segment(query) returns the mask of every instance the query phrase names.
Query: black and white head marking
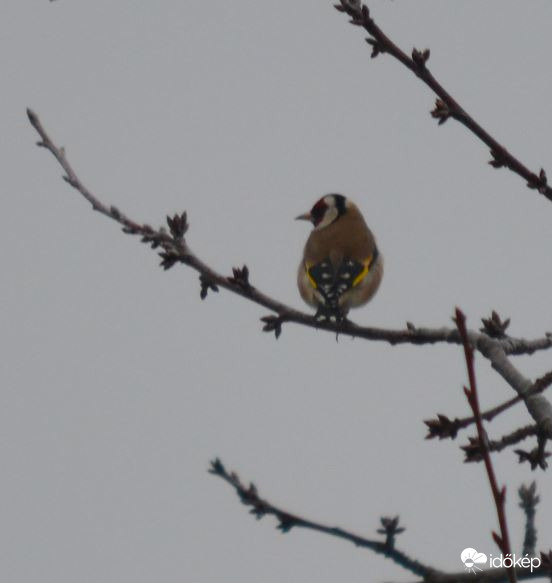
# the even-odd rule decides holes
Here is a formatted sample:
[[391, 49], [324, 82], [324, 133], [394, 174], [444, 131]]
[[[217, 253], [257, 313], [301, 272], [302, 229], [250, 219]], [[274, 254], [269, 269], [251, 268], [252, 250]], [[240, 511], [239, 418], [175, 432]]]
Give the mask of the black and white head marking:
[[310, 212], [311, 217], [315, 230], [320, 230], [330, 225], [347, 211], [349, 203], [345, 196], [338, 194], [330, 194], [321, 198], [312, 208]]

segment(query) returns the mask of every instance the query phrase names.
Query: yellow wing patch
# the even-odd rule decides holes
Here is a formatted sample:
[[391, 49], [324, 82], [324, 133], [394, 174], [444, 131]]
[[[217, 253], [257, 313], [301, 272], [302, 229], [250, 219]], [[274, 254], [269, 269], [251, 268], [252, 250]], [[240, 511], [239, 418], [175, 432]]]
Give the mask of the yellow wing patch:
[[363, 269], [353, 281], [352, 283], [352, 287], [354, 287], [361, 283], [361, 282], [366, 276], [369, 272], [370, 267], [373, 261], [373, 256], [369, 256], [366, 260], [363, 261]]
[[313, 287], [316, 290], [318, 286], [315, 280], [311, 274], [310, 271], [313, 265], [312, 263], [305, 263], [305, 269], [307, 276], [308, 279], [310, 283]]

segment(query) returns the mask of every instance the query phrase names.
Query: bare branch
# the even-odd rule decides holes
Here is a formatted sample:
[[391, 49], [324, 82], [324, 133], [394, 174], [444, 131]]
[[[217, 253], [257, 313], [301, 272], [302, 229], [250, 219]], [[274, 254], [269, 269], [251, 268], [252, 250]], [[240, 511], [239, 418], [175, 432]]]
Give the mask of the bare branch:
[[114, 206], [108, 207], [98, 200], [82, 183], [70, 165], [66, 158], [64, 149], [58, 147], [53, 143], [44, 129], [38, 117], [32, 110], [28, 108], [27, 113], [30, 122], [41, 137], [41, 141], [37, 142], [38, 147], [43, 147], [50, 151], [55, 157], [65, 172], [63, 179], [74, 188], [79, 191], [86, 200], [91, 203], [93, 209], [107, 216], [120, 223], [130, 231], [133, 230], [140, 231], [141, 226], [128, 218], [123, 214]]
[[[168, 255], [162, 255], [162, 265], [167, 268], [178, 262], [184, 263], [200, 273], [203, 298], [209, 289], [218, 291], [219, 286], [242, 296], [279, 314], [281, 323], [291, 322], [339, 334], [371, 340], [387, 342], [392, 345], [408, 343], [418, 345], [441, 343], [462, 344], [457, 330], [453, 328], [422, 328], [408, 322], [406, 329], [383, 329], [359, 326], [348, 320], [338, 324], [327, 322], [320, 322], [311, 315], [294, 309], [265, 295], [249, 283], [249, 271], [245, 265], [243, 269], [234, 268], [233, 276], [227, 277], [217, 273], [194, 255], [187, 245], [183, 237], [188, 227], [186, 214], [167, 219], [171, 234], [167, 233], [163, 228], [156, 230], [148, 225], [139, 223], [129, 218], [114, 206], [108, 206], [102, 202], [85, 187], [67, 160], [64, 149], [55, 145], [48, 135], [38, 117], [32, 110], [28, 109], [27, 114], [32, 125], [42, 138], [37, 144], [52, 153], [66, 173], [64, 180], [80, 193], [91, 204], [93, 209], [121, 224], [125, 233], [141, 235], [143, 242], [155, 244], [153, 248], [162, 247]], [[544, 338], [529, 340], [507, 336], [495, 344], [506, 354], [521, 355], [552, 347], [552, 334], [548, 332]], [[487, 335], [469, 332], [475, 340], [486, 338], [491, 340]], [[182, 221], [181, 232], [174, 234], [175, 221]]]
[[[460, 430], [466, 428], [475, 423], [475, 417], [457, 418], [451, 420], [448, 416], [442, 414], [438, 414], [436, 419], [430, 419], [424, 421], [428, 428], [427, 440], [436, 437], [440, 439], [449, 438], [454, 439]], [[501, 404], [481, 413], [482, 420], [489, 421], [504, 411], [527, 398], [542, 392], [552, 384], [552, 370], [536, 380], [532, 387], [528, 391], [524, 398], [519, 395]], [[503, 448], [491, 449], [493, 451], [498, 451]], [[536, 434], [536, 425], [535, 430], [532, 434]]]
[[227, 471], [220, 459], [215, 459], [211, 464], [209, 472], [223, 479], [234, 488], [242, 503], [251, 507], [250, 513], [258, 519], [268, 515], [274, 516], [278, 522], [277, 528], [285, 534], [295, 527], [309, 529], [352, 542], [358, 547], [369, 549], [378, 554], [382, 554], [413, 574], [427, 578], [439, 572], [438, 571], [410, 557], [401, 551], [397, 550], [394, 545], [395, 537], [405, 530], [398, 525], [398, 516], [392, 519], [383, 517], [381, 521], [383, 528], [377, 531], [387, 536], [385, 542], [365, 538], [337, 527], [331, 527], [311, 521], [277, 507], [260, 497], [254, 484], [244, 485], [236, 473]]
[[[383, 555], [408, 571], [421, 577], [428, 583], [473, 583], [473, 581], [484, 581], [488, 583], [499, 583], [507, 577], [506, 568], [495, 568], [484, 571], [475, 576], [467, 571], [452, 573], [448, 573], [435, 569], [412, 558], [395, 548], [395, 537], [405, 530], [399, 526], [398, 517], [390, 518], [385, 516], [381, 520], [382, 528], [378, 529], [378, 533], [386, 536], [385, 542], [365, 538], [337, 527], [331, 527], [305, 519], [280, 508], [261, 498], [255, 485], [251, 483], [248, 487], [242, 483], [238, 475], [234, 472], [229, 472], [218, 458], [211, 462], [209, 473], [219, 477], [232, 486], [243, 504], [250, 507], [250, 513], [258, 519], [268, 515], [274, 516], [278, 522], [277, 528], [286, 534], [294, 527], [307, 529], [319, 532], [351, 542], [359, 547], [369, 549], [378, 554]], [[516, 567], [516, 573], [519, 580], [531, 579], [548, 572], [544, 563], [541, 567], [526, 568]]]
[[502, 345], [483, 335], [477, 341], [474, 345], [482, 355], [489, 359], [494, 370], [517, 392], [519, 397], [523, 400], [531, 416], [537, 424], [539, 428], [539, 435], [548, 438], [552, 438], [552, 407], [547, 399], [541, 394], [530, 394], [533, 383], [521, 374], [508, 358], [506, 353]]
[[[538, 430], [537, 425], [533, 424], [516, 430], [504, 436], [498, 440], [491, 440], [487, 439], [486, 446], [489, 452], [499, 452], [509, 446], [515, 445], [526, 438], [537, 434]], [[479, 437], [468, 437], [468, 444], [461, 446], [465, 454], [465, 462], [481, 462], [484, 458], [484, 448]]]
[[545, 448], [547, 440], [547, 436], [540, 432], [537, 427], [537, 446], [528, 452], [520, 449], [515, 450], [515, 452], [518, 456], [519, 463], [529, 462], [532, 471], [539, 467], [544, 470], [549, 466], [546, 459], [552, 455], [551, 453], [547, 452]]
[[[284, 322], [292, 322], [306, 326], [348, 336], [387, 342], [392, 345], [406, 343], [417, 345], [439, 343], [461, 344], [462, 340], [457, 330], [453, 328], [418, 328], [409, 322], [404, 330], [383, 329], [359, 326], [347, 320], [337, 323], [319, 321], [312, 315], [301, 312], [278, 301], [263, 293], [251, 284], [249, 270], [245, 265], [242, 269], [234, 268], [232, 276], [228, 277], [218, 273], [206, 264], [190, 250], [184, 238], [188, 226], [186, 213], [166, 218], [170, 233], [164, 228], [154, 229], [150, 226], [133, 221], [115, 207], [105, 205], [86, 188], [67, 161], [64, 149], [55, 145], [44, 129], [37, 115], [29, 109], [27, 113], [31, 123], [42, 138], [38, 145], [47, 149], [53, 154], [66, 173], [64, 179], [88, 200], [94, 209], [122, 225], [124, 233], [142, 236], [140, 240], [155, 249], [160, 248], [161, 266], [168, 270], [177, 263], [184, 263], [200, 273], [201, 295], [204, 299], [209, 289], [216, 291], [221, 287], [267, 308], [278, 315], [261, 318], [266, 332], [272, 331], [279, 337]], [[538, 425], [543, 435], [552, 437], [552, 405], [541, 395], [527, 397], [527, 392], [533, 384], [519, 372], [508, 359], [508, 352], [513, 346], [518, 354], [524, 354], [523, 346], [529, 351], [536, 351], [535, 344], [544, 349], [552, 346], [552, 336], [547, 335], [545, 340], [529, 341], [507, 337], [498, 339], [479, 332], [470, 331], [469, 335], [472, 345], [491, 361], [492, 365], [524, 401], [531, 415]]]
[[520, 501], [519, 505], [523, 510], [526, 516], [525, 530], [522, 555], [535, 556], [536, 552], [537, 537], [537, 533], [535, 525], [535, 521], [536, 507], [540, 501], [540, 499], [536, 492], [536, 484], [534, 481], [528, 486], [522, 485], [518, 491]]
[[440, 126], [451, 117], [463, 125], [489, 147], [492, 158], [489, 164], [495, 168], [506, 167], [523, 178], [529, 188], [534, 189], [552, 202], [552, 188], [548, 183], [545, 171], [541, 168], [538, 173], [532, 172], [514, 156], [469, 115], [442, 85], [436, 80], [427, 67], [427, 63], [430, 53], [429, 49], [422, 50], [413, 49], [411, 57], [404, 53], [376, 24], [370, 14], [368, 7], [357, 0], [340, 0], [340, 4], [334, 5], [339, 11], [347, 13], [351, 18], [351, 23], [365, 29], [371, 37], [366, 40], [372, 48], [372, 58], [383, 53], [388, 53], [410, 70], [428, 86], [438, 97], [431, 115], [438, 120]]
[[547, 552], [540, 552], [540, 556], [542, 564], [541, 567], [544, 573], [548, 573], [549, 577], [552, 577], [552, 549]]
[[530, 355], [537, 351], [546, 350], [552, 346], [552, 334], [548, 332], [545, 337], [532, 340], [508, 337], [502, 340], [502, 346], [506, 354], [514, 356], [521, 355]]
[[[469, 388], [464, 387], [465, 394], [472, 409], [476, 422], [477, 430], [487, 473], [496, 507], [500, 530], [500, 535], [493, 531], [492, 536], [503, 555], [511, 556], [511, 549], [505, 511], [506, 487], [499, 489], [489, 451], [486, 432], [484, 428], [480, 410], [474, 366], [474, 352], [469, 340], [465, 317], [461, 310], [457, 307], [455, 315], [455, 320], [460, 334], [462, 338], [469, 380]], [[513, 566], [507, 570], [510, 583], [516, 583], [517, 579], [515, 570]]]

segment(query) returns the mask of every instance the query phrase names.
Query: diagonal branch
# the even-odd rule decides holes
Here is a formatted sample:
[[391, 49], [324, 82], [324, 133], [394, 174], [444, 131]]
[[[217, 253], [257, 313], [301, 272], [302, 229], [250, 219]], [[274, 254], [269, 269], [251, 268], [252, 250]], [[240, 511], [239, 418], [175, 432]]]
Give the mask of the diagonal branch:
[[[455, 321], [462, 338], [469, 380], [469, 388], [463, 388], [476, 420], [477, 432], [488, 477], [496, 507], [500, 530], [500, 535], [492, 531], [492, 536], [504, 556], [511, 556], [511, 548], [505, 510], [506, 487], [499, 488], [489, 452], [487, 436], [484, 428], [480, 409], [474, 365], [474, 352], [469, 340], [465, 317], [460, 309], [456, 308]], [[513, 565], [508, 571], [508, 578], [511, 583], [517, 583], [516, 574]]]
[[395, 548], [394, 544], [396, 535], [405, 530], [398, 527], [398, 518], [391, 519], [385, 518], [381, 520], [384, 528], [377, 531], [386, 535], [386, 541], [380, 541], [368, 539], [337, 527], [331, 527], [311, 521], [286, 511], [261, 498], [254, 484], [244, 485], [236, 473], [227, 471], [224, 465], [218, 458], [211, 462], [209, 472], [223, 479], [234, 488], [242, 503], [251, 507], [250, 513], [258, 519], [268, 515], [274, 516], [278, 522], [277, 528], [285, 534], [295, 527], [313, 530], [351, 542], [358, 547], [369, 549], [388, 558], [413, 574], [427, 578], [440, 572], [410, 557], [403, 552]]
[[[395, 548], [395, 537], [405, 530], [398, 526], [398, 517], [381, 519], [382, 528], [378, 529], [378, 533], [386, 535], [385, 541], [372, 540], [352, 533], [337, 527], [331, 527], [305, 519], [280, 508], [261, 498], [254, 484], [244, 485], [235, 472], [229, 472], [218, 458], [211, 462], [209, 473], [219, 477], [232, 486], [243, 504], [250, 507], [250, 513], [259, 519], [272, 514], [278, 522], [277, 528], [286, 534], [294, 527], [308, 529], [342, 539], [350, 542], [361, 548], [366, 548], [391, 560], [408, 571], [423, 578], [425, 583], [472, 583], [476, 581], [484, 581], [488, 583], [501, 583], [507, 578], [506, 569], [502, 568], [494, 568], [486, 570], [476, 575], [466, 571], [454, 573], [448, 573], [435, 569], [412, 558]], [[547, 571], [547, 566], [536, 561], [530, 563], [530, 568], [517, 566], [515, 570], [519, 581], [546, 575]]]
[[[200, 294], [203, 299], [210, 289], [214, 291], [223, 288], [267, 308], [276, 314], [262, 318], [265, 331], [274, 331], [278, 337], [283, 323], [289, 322], [348, 336], [387, 342], [392, 345], [405, 343], [417, 345], [440, 343], [459, 344], [463, 343], [458, 330], [451, 328], [419, 328], [408, 322], [406, 329], [398, 330], [359, 326], [348, 320], [341, 323], [320, 322], [312, 315], [299, 311], [276, 300], [260, 291], [250, 283], [249, 272], [245, 265], [242, 269], [234, 268], [233, 275], [228, 277], [217, 272], [205, 263], [191, 251], [184, 237], [188, 228], [186, 213], [166, 218], [170, 233], [164, 228], [154, 229], [146, 224], [141, 224], [129, 218], [115, 207], [104, 204], [84, 186], [67, 160], [64, 149], [56, 146], [50, 138], [34, 112], [27, 110], [29, 120], [42, 139], [37, 143], [52, 153], [65, 172], [63, 179], [88, 200], [94, 209], [122, 225], [125, 233], [141, 236], [141, 241], [151, 245], [153, 249], [160, 249], [161, 265], [164, 269], [169, 269], [177, 263], [188, 265], [200, 274], [201, 290]], [[545, 338], [534, 342], [521, 339], [493, 338], [485, 333], [469, 331], [469, 339], [473, 346], [490, 361], [493, 367], [519, 395], [524, 401], [529, 412], [545, 437], [552, 437], [552, 405], [541, 395], [526, 396], [533, 383], [517, 370], [508, 358], [509, 350], [513, 344], [516, 354], [523, 354], [522, 345], [526, 344], [528, 352], [533, 352], [537, 343], [539, 349], [552, 347], [552, 336], [547, 334]]]
[[428, 69], [427, 64], [430, 54], [429, 48], [422, 51], [414, 48], [410, 57], [399, 48], [379, 27], [371, 17], [368, 7], [362, 4], [361, 0], [340, 0], [340, 4], [335, 5], [336, 9], [349, 15], [353, 25], [363, 27], [371, 36], [366, 40], [372, 47], [372, 58], [383, 53], [388, 53], [410, 70], [419, 78], [438, 96], [435, 107], [431, 114], [441, 125], [450, 118], [454, 119], [463, 125], [489, 147], [492, 158], [489, 164], [495, 168], [506, 167], [523, 178], [529, 188], [536, 190], [552, 202], [552, 188], [548, 184], [545, 170], [541, 168], [538, 174], [530, 170], [492, 136], [470, 115], [461, 106], [452, 96], [436, 79]]
[[[39, 134], [41, 139], [37, 144], [51, 152], [65, 172], [63, 179], [82, 195], [91, 204], [93, 209], [121, 224], [125, 233], [144, 236], [147, 243], [154, 243], [171, 255], [162, 264], [166, 269], [178, 262], [186, 264], [200, 273], [205, 294], [213, 286], [219, 286], [267, 308], [276, 313], [281, 323], [291, 322], [335, 333], [372, 340], [388, 342], [393, 345], [406, 343], [419, 345], [440, 343], [461, 344], [460, 336], [455, 328], [424, 328], [408, 323], [406, 329], [385, 329], [359, 326], [350, 321], [337, 324], [319, 322], [311, 315], [294, 309], [266, 295], [250, 284], [248, 271], [246, 281], [242, 281], [244, 275], [238, 273], [239, 277], [227, 277], [218, 273], [207, 265], [192, 252], [182, 236], [175, 238], [162, 228], [156, 230], [148, 225], [139, 223], [129, 218], [114, 206], [105, 205], [81, 181], [66, 158], [64, 148], [56, 146], [47, 133], [37, 115], [28, 108], [27, 113], [32, 125]], [[488, 335], [470, 331], [470, 335], [476, 340], [485, 338], [501, 347], [504, 353], [519, 355], [532, 353], [536, 350], [544, 350], [552, 347], [552, 334], [548, 333], [542, 338], [530, 340], [506, 336], [500, 339], [491, 339]]]
[[80, 180], [65, 156], [65, 149], [54, 144], [43, 127], [37, 115], [31, 109], [27, 109], [27, 114], [30, 122], [40, 136], [41, 140], [36, 144], [40, 147], [43, 147], [52, 153], [65, 172], [63, 179], [83, 196], [92, 206], [93, 210], [97, 211], [109, 217], [118, 222], [128, 229], [137, 232], [143, 232], [144, 228], [127, 217], [114, 206], [109, 207], [105, 205], [94, 196], [84, 185]]
[[[451, 419], [447, 416], [439, 413], [436, 418], [424, 421], [428, 429], [428, 433], [425, 439], [431, 439], [435, 437], [442, 439], [449, 438], [454, 439], [460, 430], [466, 428], [475, 423], [475, 416]], [[490, 421], [503, 412], [511, 407], [527, 398], [542, 392], [552, 384], [552, 371], [537, 379], [524, 397], [519, 395], [481, 413], [482, 420]]]
[[483, 335], [479, 338], [474, 346], [477, 348], [482, 355], [489, 359], [492, 367], [517, 393], [524, 403], [528, 411], [538, 426], [539, 430], [539, 436], [543, 439], [552, 438], [552, 407], [549, 401], [541, 394], [530, 394], [533, 383], [527, 378], [522, 375], [509, 359], [504, 349], [501, 345], [494, 342], [489, 338]]

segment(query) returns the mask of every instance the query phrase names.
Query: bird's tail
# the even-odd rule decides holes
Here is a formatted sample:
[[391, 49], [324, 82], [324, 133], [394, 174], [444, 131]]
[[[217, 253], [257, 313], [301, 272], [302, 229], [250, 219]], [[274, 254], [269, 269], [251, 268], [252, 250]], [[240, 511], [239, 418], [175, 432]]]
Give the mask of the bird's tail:
[[319, 307], [315, 315], [315, 319], [319, 322], [339, 323], [343, 322], [346, 318], [346, 314], [341, 311], [337, 305], [333, 305], [323, 305]]

